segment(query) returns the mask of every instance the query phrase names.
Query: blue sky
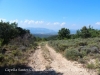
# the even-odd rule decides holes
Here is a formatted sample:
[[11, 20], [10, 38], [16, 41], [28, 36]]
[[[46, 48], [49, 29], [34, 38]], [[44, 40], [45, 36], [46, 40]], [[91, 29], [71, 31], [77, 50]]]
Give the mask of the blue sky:
[[71, 29], [79, 29], [84, 26], [88, 26], [90, 25], [97, 29], [99, 29], [100, 27], [100, 0], [0, 0], [0, 20], [12, 22], [18, 22], [18, 26], [25, 28], [30, 27], [48, 28], [49, 29], [58, 30], [63, 27], [65, 27]]

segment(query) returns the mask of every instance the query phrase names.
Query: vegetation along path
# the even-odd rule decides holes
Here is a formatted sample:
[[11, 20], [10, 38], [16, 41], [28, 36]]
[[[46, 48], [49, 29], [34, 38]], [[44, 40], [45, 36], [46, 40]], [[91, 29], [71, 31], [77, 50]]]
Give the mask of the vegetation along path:
[[30, 58], [31, 62], [29, 63], [29, 67], [30, 66], [36, 70], [37, 71], [43, 71], [47, 69], [54, 70], [57, 72], [63, 73], [63, 75], [97, 75], [96, 72], [92, 71], [93, 70], [89, 70], [87, 69], [82, 67], [82, 65], [76, 62], [73, 62], [66, 59], [59, 53], [58, 53], [52, 48], [47, 45], [49, 44], [46, 44], [45, 48], [47, 49], [45, 50], [49, 50], [44, 52], [44, 51], [40, 46], [39, 49], [35, 51], [35, 52]]

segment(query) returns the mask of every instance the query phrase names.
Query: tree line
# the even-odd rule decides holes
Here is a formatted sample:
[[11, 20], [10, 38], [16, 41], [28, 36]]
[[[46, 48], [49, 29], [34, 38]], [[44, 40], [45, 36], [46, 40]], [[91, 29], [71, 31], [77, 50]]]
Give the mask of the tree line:
[[0, 43], [2, 41], [3, 44], [6, 44], [12, 39], [19, 36], [23, 37], [23, 35], [25, 35], [27, 33], [31, 34], [30, 33], [30, 31], [22, 28], [17, 26], [19, 25], [15, 22], [13, 23], [5, 22], [1, 21], [0, 24]]
[[76, 31], [76, 34], [70, 34], [70, 30], [67, 28], [60, 28], [62, 29], [58, 31], [58, 39], [70, 39], [73, 38], [71, 39], [80, 38], [87, 38], [100, 37], [100, 30], [94, 29], [93, 27], [89, 26], [90, 27], [83, 26], [81, 29]]

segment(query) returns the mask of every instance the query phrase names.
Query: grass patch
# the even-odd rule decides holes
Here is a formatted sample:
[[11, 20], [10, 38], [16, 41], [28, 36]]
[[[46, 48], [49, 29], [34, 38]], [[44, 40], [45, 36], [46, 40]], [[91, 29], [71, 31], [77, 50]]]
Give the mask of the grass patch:
[[89, 69], [95, 69], [96, 68], [94, 63], [90, 62], [92, 63], [88, 63], [86, 67]]
[[80, 59], [80, 53], [76, 50], [66, 50], [65, 55], [66, 58], [70, 60], [78, 60], [79, 57]]

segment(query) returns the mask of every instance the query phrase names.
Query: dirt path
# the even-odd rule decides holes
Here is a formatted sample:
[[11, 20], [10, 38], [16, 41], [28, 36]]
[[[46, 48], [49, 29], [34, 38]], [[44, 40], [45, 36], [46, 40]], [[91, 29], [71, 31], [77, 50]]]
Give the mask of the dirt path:
[[34, 69], [36, 70], [34, 71], [41, 71], [45, 70], [47, 65], [48, 65], [48, 63], [43, 56], [42, 53], [41, 47], [39, 45], [39, 47], [32, 56], [33, 57], [28, 58], [32, 61], [29, 63], [29, 67], [30, 66]]
[[47, 69], [48, 65], [50, 67], [48, 68], [55, 70], [56, 72], [60, 72], [64, 74], [62, 75], [98, 75], [93, 71], [89, 71], [86, 69], [82, 67], [82, 65], [75, 62], [71, 62], [71, 61], [65, 59], [61, 54], [57, 53], [56, 52], [55, 50], [50, 47], [46, 44], [46, 48], [48, 49], [49, 53], [50, 57], [49, 55], [50, 58], [47, 58], [51, 60], [50, 61], [46, 60], [44, 56], [43, 55], [43, 50], [39, 47], [38, 51], [37, 49], [36, 52], [31, 56], [33, 57], [30, 57], [31, 62], [29, 63], [29, 67], [30, 66], [36, 70], [37, 71], [42, 71], [46, 69]]

